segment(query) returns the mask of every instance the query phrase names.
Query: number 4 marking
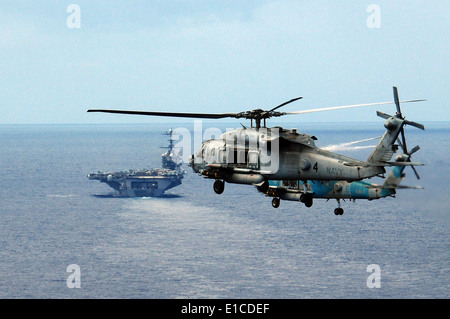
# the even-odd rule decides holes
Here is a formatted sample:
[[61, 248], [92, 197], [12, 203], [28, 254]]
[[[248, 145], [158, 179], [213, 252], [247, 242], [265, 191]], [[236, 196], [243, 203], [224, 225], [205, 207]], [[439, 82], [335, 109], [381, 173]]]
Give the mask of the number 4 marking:
[[313, 167], [313, 168], [317, 173], [318, 171], [318, 164], [317, 161]]

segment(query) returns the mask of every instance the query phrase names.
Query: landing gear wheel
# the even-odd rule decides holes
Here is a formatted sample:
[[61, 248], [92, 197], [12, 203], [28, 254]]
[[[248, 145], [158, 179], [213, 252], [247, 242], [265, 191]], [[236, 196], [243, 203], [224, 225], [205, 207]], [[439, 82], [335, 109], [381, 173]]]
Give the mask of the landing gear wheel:
[[305, 206], [309, 208], [310, 206], [311, 208], [313, 204], [313, 200], [311, 196], [305, 203]]
[[344, 211], [342, 208], [337, 208], [334, 210], [334, 214], [337, 215], [343, 215]]
[[306, 202], [307, 194], [303, 193], [300, 195], [300, 200], [303, 204], [304, 203]]
[[280, 199], [278, 198], [273, 198], [272, 202], [272, 206], [275, 208], [278, 208], [280, 205]]
[[214, 188], [215, 193], [220, 194], [222, 194], [224, 190], [225, 185], [224, 181], [220, 180], [216, 180], [213, 185], [213, 190]]
[[302, 193], [300, 196], [300, 201], [305, 204], [306, 207], [311, 207], [313, 204], [313, 199], [312, 194], [308, 193]]

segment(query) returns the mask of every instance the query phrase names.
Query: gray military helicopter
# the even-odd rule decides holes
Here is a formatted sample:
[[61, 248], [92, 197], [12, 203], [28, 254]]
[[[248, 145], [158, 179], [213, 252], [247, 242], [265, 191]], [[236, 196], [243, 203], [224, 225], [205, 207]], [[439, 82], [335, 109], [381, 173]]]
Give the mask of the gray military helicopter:
[[[420, 102], [425, 100], [415, 100], [399, 101], [397, 88], [394, 86], [394, 102], [385, 102], [331, 107], [289, 112], [279, 112], [278, 109], [302, 98], [298, 97], [281, 104], [267, 111], [260, 109], [237, 113], [184, 113], [116, 110], [106, 109], [89, 109], [88, 112], [100, 112], [121, 114], [209, 119], [238, 118], [251, 119], [251, 128], [244, 127], [222, 134], [220, 137], [204, 141], [199, 151], [191, 156], [189, 165], [197, 173], [207, 178], [215, 180], [213, 188], [218, 195], [224, 192], [225, 182], [231, 183], [253, 185], [263, 192], [268, 190], [270, 180], [290, 180], [294, 181], [323, 180], [344, 180], [349, 182], [357, 181], [384, 174], [386, 166], [401, 166], [422, 165], [421, 163], [405, 162], [389, 162], [398, 146], [394, 144], [401, 133], [403, 137], [403, 125], [410, 125], [424, 130], [423, 124], [406, 120], [401, 114], [400, 103]], [[392, 116], [378, 111], [377, 115], [386, 119], [385, 124], [386, 131], [367, 160], [360, 160], [338, 154], [318, 148], [315, 144], [316, 137], [299, 132], [295, 129], [285, 129], [281, 127], [266, 127], [266, 120], [273, 117], [369, 106], [386, 104], [397, 104], [397, 113]], [[305, 190], [305, 196], [309, 196]]]

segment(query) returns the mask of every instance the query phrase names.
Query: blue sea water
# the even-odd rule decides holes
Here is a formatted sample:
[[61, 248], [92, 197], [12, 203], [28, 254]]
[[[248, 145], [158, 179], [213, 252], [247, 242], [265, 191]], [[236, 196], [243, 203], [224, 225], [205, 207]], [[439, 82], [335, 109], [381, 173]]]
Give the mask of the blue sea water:
[[[0, 131], [0, 298], [336, 298], [450, 298], [449, 229], [450, 225], [448, 191], [450, 159], [449, 123], [426, 123], [427, 131], [407, 128], [408, 147], [420, 145], [421, 149], [412, 159], [427, 164], [417, 169], [422, 178], [417, 181], [408, 167], [404, 184], [425, 186], [424, 190], [399, 190], [397, 197], [371, 201], [344, 202], [345, 215], [334, 216], [335, 201], [316, 200], [310, 209], [299, 203], [283, 201], [278, 209], [272, 208], [270, 199], [258, 193], [253, 187], [227, 184], [224, 194], [218, 196], [212, 189], [212, 181], [197, 176], [186, 165], [187, 174], [181, 185], [169, 191], [169, 196], [161, 198], [119, 198], [94, 196], [108, 194], [111, 189], [97, 181], [89, 181], [85, 175], [100, 170], [124, 170], [160, 166], [161, 146], [167, 145], [166, 137], [160, 134], [171, 125], [2, 125]], [[383, 135], [382, 124], [320, 124], [296, 124], [300, 131], [318, 136], [318, 147]], [[371, 274], [366, 268], [373, 264], [380, 265], [381, 288], [368, 288], [367, 279]], [[66, 268], [74, 263], [80, 267], [80, 288], [68, 288], [67, 281], [71, 274]], [[370, 149], [340, 152], [361, 159], [366, 158]], [[192, 123], [184, 126], [192, 130]]]

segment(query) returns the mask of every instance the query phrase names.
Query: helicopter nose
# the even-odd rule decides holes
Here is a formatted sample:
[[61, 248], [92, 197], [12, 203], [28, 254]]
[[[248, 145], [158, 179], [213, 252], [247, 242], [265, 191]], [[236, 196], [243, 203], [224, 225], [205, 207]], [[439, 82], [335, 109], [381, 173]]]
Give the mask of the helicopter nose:
[[199, 168], [198, 165], [195, 164], [195, 156], [194, 154], [189, 157], [189, 162], [188, 166], [192, 168], [194, 172], [198, 173], [199, 172]]

